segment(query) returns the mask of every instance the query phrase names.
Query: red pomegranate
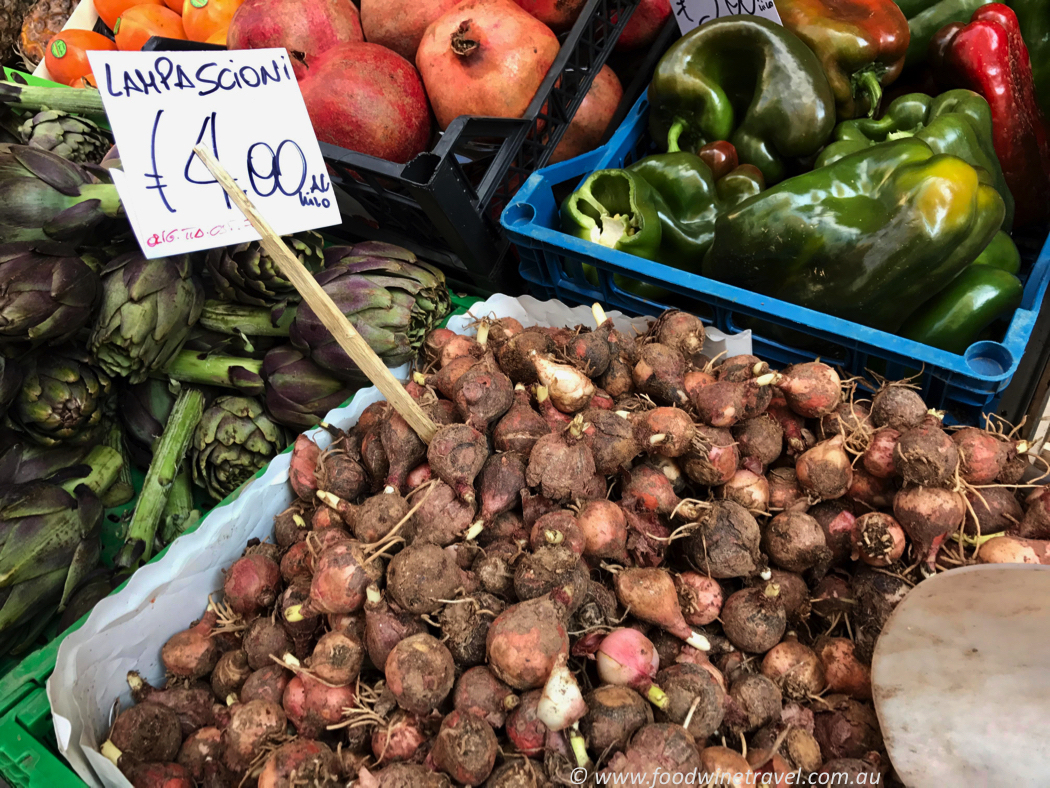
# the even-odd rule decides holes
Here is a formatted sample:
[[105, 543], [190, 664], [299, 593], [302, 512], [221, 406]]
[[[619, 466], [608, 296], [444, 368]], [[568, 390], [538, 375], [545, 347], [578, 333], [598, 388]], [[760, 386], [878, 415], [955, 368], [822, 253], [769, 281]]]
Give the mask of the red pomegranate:
[[558, 53], [559, 43], [553, 32], [510, 0], [466, 0], [432, 23], [425, 32], [416, 54], [416, 64], [421, 74], [440, 128], [444, 129], [459, 115], [476, 115], [498, 117], [522, 117]]
[[426, 149], [430, 139], [431, 125], [426, 95], [418, 73], [409, 62], [392, 51], [376, 44], [356, 43], [332, 48], [314, 62], [300, 86], [310, 117], [319, 140], [390, 161], [404, 163]]
[[554, 163], [574, 157], [595, 149], [599, 144], [623, 96], [623, 91], [620, 81], [609, 66], [603, 66], [594, 79], [578, 110], [548, 162]]
[[358, 11], [352, 0], [245, 0], [235, 13], [227, 32], [227, 49], [242, 49], [285, 47], [289, 52], [297, 79], [302, 79], [317, 57], [331, 48], [346, 43], [362, 42], [364, 38]]
[[641, 0], [628, 21], [615, 47], [616, 51], [626, 51], [649, 46], [654, 42], [662, 28], [671, 14], [670, 0]]
[[385, 46], [413, 62], [420, 41], [427, 27], [436, 19], [456, 6], [462, 0], [360, 0], [361, 23], [366, 41]]
[[520, 7], [556, 32], [563, 32], [569, 30], [578, 18], [586, 0], [514, 0]]

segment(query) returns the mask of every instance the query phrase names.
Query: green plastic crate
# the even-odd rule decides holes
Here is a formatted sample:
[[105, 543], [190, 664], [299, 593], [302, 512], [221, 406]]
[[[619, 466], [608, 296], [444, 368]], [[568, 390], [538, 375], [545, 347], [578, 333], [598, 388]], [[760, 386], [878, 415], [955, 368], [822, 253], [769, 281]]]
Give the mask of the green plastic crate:
[[59, 83], [34, 76], [31, 74], [6, 67], [3, 67], [3, 78], [8, 81], [13, 81], [24, 80], [27, 84], [35, 86], [52, 87], [66, 87]]
[[450, 293], [451, 297], [453, 310], [447, 318], [441, 323], [441, 327], [445, 327], [452, 317], [464, 314], [476, 303], [480, 302], [485, 299], [476, 296], [466, 295], [458, 295], [455, 293]]
[[55, 753], [56, 744], [49, 705], [44, 688], [35, 688], [0, 719], [0, 773], [13, 788], [80, 786], [84, 784]]

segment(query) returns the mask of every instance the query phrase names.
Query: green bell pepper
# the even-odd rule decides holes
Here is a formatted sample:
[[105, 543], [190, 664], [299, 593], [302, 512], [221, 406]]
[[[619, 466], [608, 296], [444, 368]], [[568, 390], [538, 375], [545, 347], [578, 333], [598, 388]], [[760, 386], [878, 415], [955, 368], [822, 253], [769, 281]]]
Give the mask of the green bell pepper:
[[1024, 286], [1014, 274], [989, 265], [974, 265], [967, 267], [943, 290], [920, 307], [903, 325], [900, 332], [901, 336], [953, 353], [962, 354], [977, 340], [985, 329], [998, 319], [1010, 315], [1020, 305]]
[[601, 170], [592, 174], [564, 202], [561, 211], [563, 231], [573, 236], [651, 260], [659, 259], [662, 237], [661, 222], [655, 196], [647, 182], [626, 170]]
[[944, 26], [954, 22], [967, 23], [978, 8], [996, 0], [938, 0], [932, 3], [927, 0], [919, 2], [909, 2], [905, 0], [895, 0], [908, 19], [910, 38], [905, 58], [905, 68], [924, 62], [932, 37]]
[[855, 152], [887, 140], [913, 136], [927, 143], [935, 153], [950, 154], [987, 171], [996, 190], [1004, 200], [1006, 211], [1002, 227], [1008, 230], [1013, 225], [1014, 199], [1007, 185], [994, 148], [991, 111], [988, 102], [974, 91], [960, 89], [948, 91], [934, 98], [920, 93], [907, 94], [896, 99], [879, 120], [864, 118], [845, 121], [836, 126], [833, 136], [835, 140], [824, 149], [816, 161], [816, 167], [824, 166]]
[[999, 230], [982, 253], [974, 261], [973, 265], [987, 265], [1017, 275], [1021, 267], [1021, 260], [1019, 251], [1010, 236], [1006, 232]]
[[1050, 0], [1005, 0], [1014, 11], [1020, 24], [1021, 32], [1029, 53], [1037, 100], [1044, 115], [1050, 120]]
[[711, 278], [893, 333], [929, 296], [947, 286], [987, 245], [1001, 224], [1006, 207], [995, 189], [981, 181], [978, 170], [957, 157], [935, 153], [925, 141], [912, 137], [872, 146], [826, 166], [792, 178], [722, 214], [716, 222], [715, 239], [703, 262], [703, 273]]
[[740, 165], [716, 183], [708, 165], [695, 154], [679, 151], [649, 156], [622, 170], [603, 170], [592, 173], [563, 204], [561, 212], [563, 230], [571, 235], [694, 273], [699, 273], [704, 255], [713, 241], [715, 221], [719, 213], [758, 193], [762, 187], [760, 173], [747, 165]]
[[[739, 165], [716, 182], [709, 166], [695, 154], [678, 151], [646, 157], [623, 170], [604, 170], [593, 173], [561, 206], [562, 230], [576, 237], [694, 273], [699, 273], [704, 255], [713, 241], [715, 221], [719, 213], [758, 193], [764, 186], [760, 171], [749, 165]], [[667, 295], [664, 289], [616, 274], [613, 281], [623, 289], [653, 301]], [[584, 265], [585, 273], [592, 284], [597, 285], [597, 275], [591, 266]]]
[[683, 151], [648, 156], [625, 169], [645, 181], [657, 197], [654, 201], [659, 217], [662, 234], [659, 261], [693, 272], [698, 272], [703, 258], [713, 239], [715, 220], [720, 209], [714, 178], [711, 169], [695, 154]]
[[770, 185], [783, 179], [787, 173], [786, 159], [814, 155], [826, 141], [834, 126], [836, 113], [833, 93], [818, 58], [798, 37], [781, 26], [755, 16], [729, 16], [706, 23], [680, 38], [658, 62], [649, 91], [651, 136], [660, 143], [666, 140], [673, 151], [681, 138], [683, 149], [695, 151], [708, 142], [725, 139], [735, 146], [741, 163], [756, 165]]

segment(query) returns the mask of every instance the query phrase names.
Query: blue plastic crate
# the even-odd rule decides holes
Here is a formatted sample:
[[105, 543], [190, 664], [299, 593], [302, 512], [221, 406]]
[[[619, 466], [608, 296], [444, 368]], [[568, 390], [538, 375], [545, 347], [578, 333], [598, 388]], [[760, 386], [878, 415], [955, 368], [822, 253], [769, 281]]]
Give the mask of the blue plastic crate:
[[[656, 151], [647, 131], [649, 100], [643, 95], [607, 145], [595, 152], [542, 169], [531, 176], [502, 214], [502, 224], [520, 251], [520, 273], [538, 298], [556, 298], [572, 304], [597, 301], [630, 314], [656, 314], [670, 306], [688, 309], [723, 331], [733, 333], [751, 328], [755, 355], [783, 365], [812, 359], [815, 355], [858, 376], [870, 369], [892, 380], [922, 373], [918, 382], [928, 405], [950, 410], [958, 420], [974, 421], [982, 410], [991, 410], [1013, 376], [1030, 337], [1050, 279], [1050, 238], [1044, 244], [1041, 234], [1030, 252], [1020, 243], [1023, 261], [1022, 276], [1027, 276], [1023, 298], [1001, 342], [979, 341], [960, 356], [846, 320], [581, 240], [560, 231], [559, 201], [594, 170], [622, 167]], [[615, 286], [614, 273], [653, 284], [676, 295], [666, 303], [648, 300]], [[810, 337], [804, 350], [770, 336], [767, 328], [749, 323], [748, 317], [779, 325]], [[597, 285], [585, 278], [581, 263], [597, 268]], [[817, 351], [810, 341], [820, 343]]]

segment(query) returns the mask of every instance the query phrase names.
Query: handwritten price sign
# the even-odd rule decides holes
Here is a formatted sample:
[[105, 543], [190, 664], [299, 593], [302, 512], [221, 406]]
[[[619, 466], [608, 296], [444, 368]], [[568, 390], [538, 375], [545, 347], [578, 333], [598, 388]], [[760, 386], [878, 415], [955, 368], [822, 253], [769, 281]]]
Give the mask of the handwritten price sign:
[[266, 49], [223, 52], [121, 52], [93, 51], [88, 54], [119, 149], [123, 172], [114, 172], [114, 180], [145, 256], [152, 258], [257, 240], [259, 236], [191, 150], [203, 143], [229, 172], [278, 233], [286, 234], [338, 224], [340, 216], [316, 138], [285, 49]]
[[722, 17], [737, 15], [751, 15], [763, 17], [778, 24], [782, 22], [773, 0], [672, 0], [673, 9], [681, 31], [684, 34], [704, 23]]

